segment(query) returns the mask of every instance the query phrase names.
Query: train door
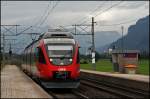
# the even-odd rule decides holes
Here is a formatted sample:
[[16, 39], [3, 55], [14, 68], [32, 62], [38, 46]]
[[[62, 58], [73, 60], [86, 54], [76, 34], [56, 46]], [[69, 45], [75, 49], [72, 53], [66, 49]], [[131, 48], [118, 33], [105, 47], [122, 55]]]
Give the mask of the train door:
[[30, 48], [28, 48], [27, 51], [27, 69], [29, 75], [30, 72]]
[[27, 54], [27, 49], [25, 52], [25, 71], [27, 71], [28, 60], [26, 59], [28, 59]]

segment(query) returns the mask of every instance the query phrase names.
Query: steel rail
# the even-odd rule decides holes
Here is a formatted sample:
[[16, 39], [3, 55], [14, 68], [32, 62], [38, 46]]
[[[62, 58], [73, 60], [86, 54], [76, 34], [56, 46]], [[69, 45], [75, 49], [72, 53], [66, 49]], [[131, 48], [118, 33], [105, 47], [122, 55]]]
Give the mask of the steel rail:
[[122, 97], [131, 98], [139, 97], [142, 98], [148, 98], [149, 97], [149, 93], [147, 92], [142, 92], [140, 89], [140, 91], [136, 89], [133, 89], [118, 85], [112, 84], [114, 83], [102, 82], [87, 78], [83, 80], [82, 78], [81, 83], [82, 84], [92, 87], [105, 91], [110, 93], [115, 94]]

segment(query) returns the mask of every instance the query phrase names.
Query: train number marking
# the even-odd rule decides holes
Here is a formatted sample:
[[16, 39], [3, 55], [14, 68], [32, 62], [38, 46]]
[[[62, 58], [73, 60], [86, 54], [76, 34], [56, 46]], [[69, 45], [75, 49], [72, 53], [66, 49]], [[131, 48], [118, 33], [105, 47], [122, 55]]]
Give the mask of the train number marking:
[[66, 71], [66, 68], [58, 68], [58, 71]]

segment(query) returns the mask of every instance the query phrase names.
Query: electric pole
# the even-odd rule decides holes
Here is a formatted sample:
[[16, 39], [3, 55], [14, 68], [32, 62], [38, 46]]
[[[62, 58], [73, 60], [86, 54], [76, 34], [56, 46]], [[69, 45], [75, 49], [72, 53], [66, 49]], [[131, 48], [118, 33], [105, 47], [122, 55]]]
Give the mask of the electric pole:
[[95, 22], [94, 21], [94, 17], [92, 17], [91, 32], [92, 34], [92, 61], [93, 69], [96, 70], [95, 57], [95, 46], [94, 33], [94, 23], [97, 23]]
[[3, 32], [3, 63], [5, 66], [5, 34]]
[[124, 42], [123, 38], [124, 40], [123, 36], [123, 32], [124, 28], [125, 27], [121, 26], [122, 34], [122, 45], [121, 43], [122, 47], [122, 54], [123, 52], [124, 46]]
[[[92, 59], [92, 64], [93, 70], [96, 70], [95, 57], [95, 42], [94, 38], [95, 40], [94, 35], [94, 24], [97, 22], [94, 22], [94, 17], [92, 17], [92, 23], [89, 25], [80, 25], [82, 24], [77, 25], [77, 24], [71, 26], [75, 26], [75, 33], [72, 34], [77, 35], [90, 35], [92, 36], [92, 46], [91, 51], [92, 57], [91, 55]], [[88, 33], [88, 32], [85, 34], [86, 33], [83, 34], [79, 33], [81, 34], [77, 33], [76, 32], [76, 27], [79, 26], [91, 26], [91, 33]], [[85, 30], [86, 29], [84, 29], [80, 27], [80, 28], [86, 32]]]
[[76, 24], [74, 25], [75, 27], [75, 36], [76, 34]]
[[[6, 44], [5, 39], [6, 41], [5, 37], [8, 36], [15, 36], [15, 34], [11, 35], [7, 35], [3, 33], [3, 38], [1, 35], [0, 38], [2, 37], [3, 39], [3, 49], [2, 47], [3, 51], [3, 63], [5, 66], [5, 46]], [[0, 25], [2, 27], [6, 30], [5, 33], [8, 31], [12, 33], [15, 33], [10, 30], [15, 26], [16, 26], [16, 34], [17, 32], [17, 26], [21, 26], [19, 25]], [[10, 27], [12, 28], [7, 28]], [[1, 52], [0, 51], [0, 53], [1, 53]]]

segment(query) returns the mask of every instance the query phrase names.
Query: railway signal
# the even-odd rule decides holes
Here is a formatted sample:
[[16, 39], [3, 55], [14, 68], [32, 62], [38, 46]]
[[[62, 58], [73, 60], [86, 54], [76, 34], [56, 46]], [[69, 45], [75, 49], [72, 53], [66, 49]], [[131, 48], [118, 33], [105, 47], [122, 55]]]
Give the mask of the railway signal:
[[12, 50], [9, 50], [9, 55], [11, 58], [12, 54]]
[[9, 54], [10, 58], [12, 55], [12, 53], [11, 44], [10, 42]]

